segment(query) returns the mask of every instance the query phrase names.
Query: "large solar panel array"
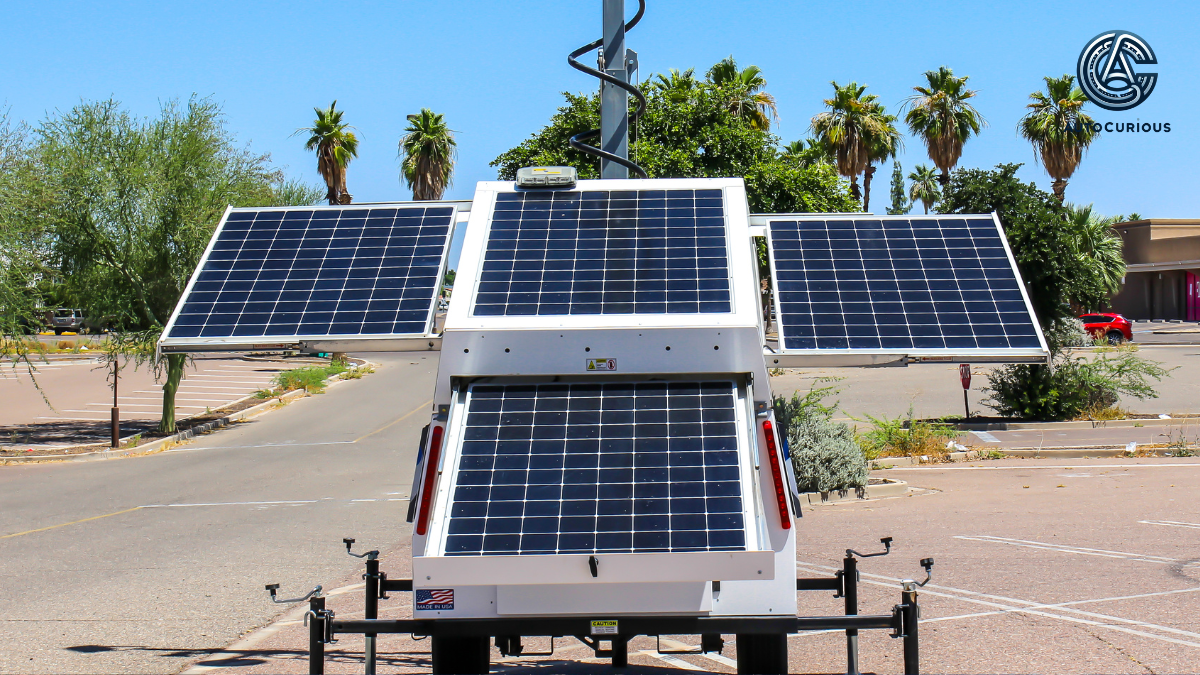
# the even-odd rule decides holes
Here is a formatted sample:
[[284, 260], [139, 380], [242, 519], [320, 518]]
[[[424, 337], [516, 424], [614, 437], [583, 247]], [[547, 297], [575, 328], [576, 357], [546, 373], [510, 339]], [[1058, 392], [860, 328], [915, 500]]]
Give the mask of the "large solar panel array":
[[236, 210], [229, 213], [180, 308], [165, 338], [249, 338], [421, 334], [427, 330], [454, 212], [453, 206], [361, 207]]
[[731, 301], [724, 205], [721, 189], [693, 190], [553, 191], [498, 193], [473, 312], [474, 316], [698, 313], [731, 313]]
[[887, 219], [860, 217], [770, 221], [769, 230], [775, 287], [777, 291], [781, 341], [784, 350], [856, 349], [863, 350], [947, 350], [1041, 348], [1035, 322], [1021, 291], [1018, 277], [993, 219], [985, 216], [946, 216]]
[[461, 455], [452, 498], [445, 554], [457, 556], [616, 552], [719, 551], [746, 550], [734, 383], [726, 381], [698, 382], [518, 385], [472, 385], [469, 396]]

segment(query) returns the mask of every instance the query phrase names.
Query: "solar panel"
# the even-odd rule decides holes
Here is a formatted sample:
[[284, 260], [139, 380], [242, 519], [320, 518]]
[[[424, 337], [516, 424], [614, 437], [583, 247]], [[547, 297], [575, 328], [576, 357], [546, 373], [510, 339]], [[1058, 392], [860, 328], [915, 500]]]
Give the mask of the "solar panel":
[[784, 350], [973, 350], [1042, 349], [1034, 317], [1023, 294], [1018, 275], [996, 222], [990, 216], [948, 216], [901, 218], [856, 217], [771, 220], [768, 228], [778, 309], [781, 345]]
[[218, 229], [210, 247], [165, 334], [165, 339], [251, 338], [261, 340], [337, 336], [425, 335], [428, 327], [455, 209], [451, 206], [440, 206], [232, 209]]
[[460, 461], [452, 491], [445, 556], [461, 556], [617, 552], [733, 551], [746, 549], [734, 383], [726, 381], [520, 385], [472, 385], [469, 391]]
[[724, 199], [721, 189], [565, 191], [500, 192], [497, 196], [472, 315], [477, 316], [699, 313], [731, 313], [731, 300]]

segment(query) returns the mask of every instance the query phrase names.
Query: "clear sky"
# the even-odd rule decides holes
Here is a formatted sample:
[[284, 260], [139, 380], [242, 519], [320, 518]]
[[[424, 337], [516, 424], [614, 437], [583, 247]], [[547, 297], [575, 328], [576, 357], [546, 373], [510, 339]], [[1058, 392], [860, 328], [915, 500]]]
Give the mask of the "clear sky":
[[[399, 180], [396, 147], [408, 114], [425, 107], [444, 113], [459, 142], [458, 166], [447, 198], [470, 198], [476, 181], [496, 178], [488, 162], [545, 124], [567, 91], [593, 91], [597, 81], [566, 66], [566, 53], [600, 35], [601, 0], [322, 2], [124, 2], [102, 2], [15, 2], [5, 4], [6, 35], [0, 46], [5, 73], [0, 92], [13, 117], [32, 123], [81, 101], [114, 97], [139, 116], [155, 114], [161, 101], [198, 94], [221, 102], [237, 138], [270, 155], [292, 175], [319, 184], [314, 158], [291, 133], [313, 121], [312, 107], [336, 100], [360, 136], [360, 156], [349, 169], [348, 187], [358, 202], [411, 198]], [[1140, 34], [1156, 52], [1160, 79], [1151, 97], [1133, 111], [1112, 113], [1087, 106], [1099, 121], [1170, 122], [1171, 133], [1102, 134], [1067, 187], [1067, 200], [1094, 204], [1101, 213], [1183, 218], [1200, 218], [1197, 159], [1200, 154], [1200, 53], [1197, 44], [1200, 2], [981, 2], [736, 2], [648, 0], [647, 16], [628, 36], [628, 46], [638, 51], [643, 75], [695, 66], [698, 74], [731, 53], [741, 65], [759, 65], [781, 109], [777, 132], [785, 142], [805, 137], [809, 122], [831, 90], [829, 80], [865, 82], [893, 112], [927, 71], [944, 64], [969, 77], [990, 128], [967, 144], [959, 166], [990, 167], [1001, 162], [1025, 162], [1020, 176], [1048, 190], [1050, 181], [1015, 130], [1029, 93], [1042, 86], [1042, 76], [1074, 73], [1079, 52], [1093, 35], [1116, 28]], [[908, 137], [901, 161], [906, 173], [927, 158], [920, 143]], [[890, 166], [880, 168], [873, 193], [877, 213], [886, 205]], [[637, 0], [625, 0], [630, 17]]]

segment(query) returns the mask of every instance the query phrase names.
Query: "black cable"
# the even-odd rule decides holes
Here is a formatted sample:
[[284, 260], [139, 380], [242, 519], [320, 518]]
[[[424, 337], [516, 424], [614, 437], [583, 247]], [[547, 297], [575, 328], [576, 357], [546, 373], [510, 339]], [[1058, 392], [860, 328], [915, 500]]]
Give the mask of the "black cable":
[[[623, 89], [630, 93], [637, 99], [638, 107], [628, 120], [630, 128], [645, 110], [647, 102], [642, 92], [636, 87], [602, 71], [588, 67], [578, 62], [576, 58], [603, 45], [603, 37], [578, 49], [568, 55], [568, 62], [571, 67]], [[646, 171], [632, 161], [583, 142], [598, 137], [601, 133], [601, 129], [591, 129], [572, 136], [568, 141], [571, 147], [581, 152], [617, 163], [631, 170], [643, 178], [648, 178]], [[639, 9], [635, 15], [624, 27], [626, 33], [639, 22], [645, 11], [645, 0], [639, 0]], [[625, 68], [626, 64], [622, 62], [621, 67]]]

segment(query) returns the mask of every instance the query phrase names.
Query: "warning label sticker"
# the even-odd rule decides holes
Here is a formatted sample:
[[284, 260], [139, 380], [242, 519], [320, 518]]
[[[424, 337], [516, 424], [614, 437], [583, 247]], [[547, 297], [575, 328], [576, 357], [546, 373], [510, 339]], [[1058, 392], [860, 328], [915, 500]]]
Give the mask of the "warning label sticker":
[[618, 632], [618, 622], [615, 620], [595, 620], [591, 622], [591, 635], [616, 635]]
[[586, 359], [586, 370], [590, 372], [601, 371], [617, 371], [617, 363], [615, 359]]

